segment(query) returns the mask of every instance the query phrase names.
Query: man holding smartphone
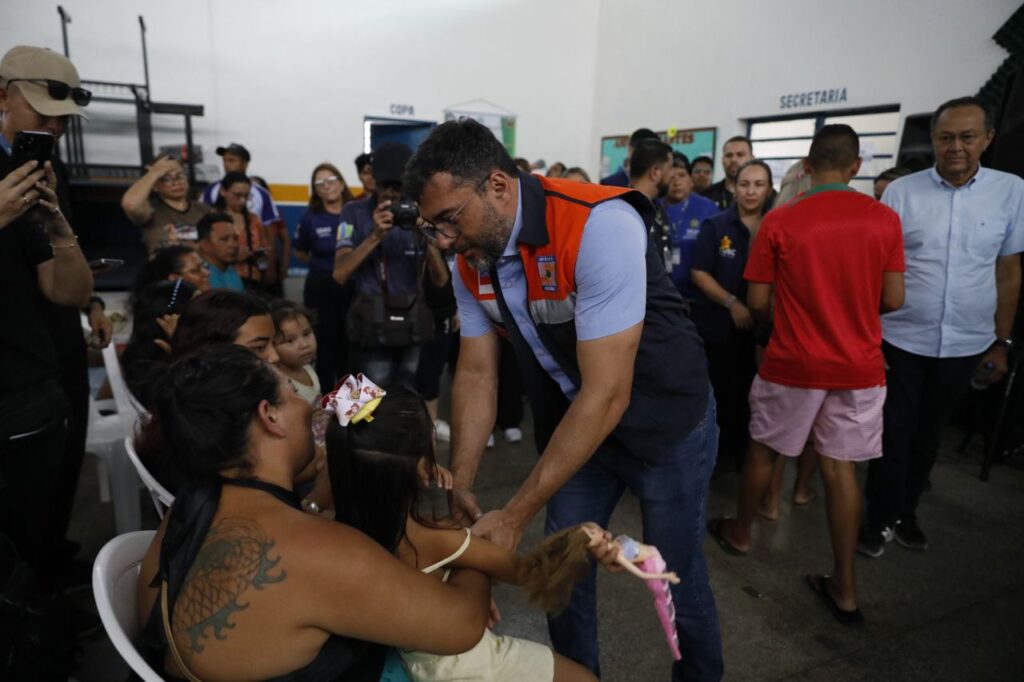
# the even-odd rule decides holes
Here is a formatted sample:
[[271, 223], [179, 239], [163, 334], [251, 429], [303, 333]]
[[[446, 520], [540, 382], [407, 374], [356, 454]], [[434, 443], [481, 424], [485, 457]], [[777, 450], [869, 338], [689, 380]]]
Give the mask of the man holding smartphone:
[[71, 552], [59, 555], [84, 450], [88, 400], [85, 347], [77, 310], [90, 304], [93, 278], [65, 213], [70, 205], [57, 178], [59, 168], [47, 160], [33, 160], [15, 167], [12, 147], [20, 132], [35, 131], [52, 135], [51, 148], [64, 133], [71, 115], [84, 116], [81, 107], [88, 103], [90, 94], [81, 88], [77, 69], [63, 56], [42, 48], [21, 46], [10, 49], [0, 63], [0, 289], [6, 298], [0, 314], [0, 419], [0, 532], [7, 535], [44, 582], [53, 582]]

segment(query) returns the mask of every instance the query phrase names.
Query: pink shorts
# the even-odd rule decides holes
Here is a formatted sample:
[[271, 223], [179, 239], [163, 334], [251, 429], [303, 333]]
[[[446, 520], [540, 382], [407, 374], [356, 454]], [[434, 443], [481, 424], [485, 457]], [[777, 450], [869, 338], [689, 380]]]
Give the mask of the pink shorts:
[[887, 387], [882, 386], [853, 390], [831, 390], [790, 387], [767, 381], [758, 376], [754, 380], [749, 396], [751, 413], [750, 434], [752, 439], [784, 455], [798, 457], [813, 432], [815, 449], [822, 455], [836, 460], [863, 461], [880, 457], [882, 453], [882, 417]]

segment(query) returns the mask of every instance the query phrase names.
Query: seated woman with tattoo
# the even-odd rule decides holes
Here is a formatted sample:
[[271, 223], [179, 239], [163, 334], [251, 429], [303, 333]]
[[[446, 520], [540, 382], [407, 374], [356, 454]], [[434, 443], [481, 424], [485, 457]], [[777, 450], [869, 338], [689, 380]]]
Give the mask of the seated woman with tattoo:
[[452, 655], [472, 648], [484, 634], [489, 608], [489, 579], [473, 570], [459, 570], [445, 584], [404, 564], [372, 540], [353, 528], [302, 512], [291, 482], [313, 455], [310, 422], [312, 408], [265, 362], [246, 348], [227, 344], [208, 347], [174, 362], [157, 389], [152, 418], [140, 438], [139, 446], [173, 449], [188, 483], [181, 489], [145, 556], [138, 582], [139, 617], [145, 625], [141, 649], [151, 665], [169, 679], [210, 680], [379, 680], [388, 646]]

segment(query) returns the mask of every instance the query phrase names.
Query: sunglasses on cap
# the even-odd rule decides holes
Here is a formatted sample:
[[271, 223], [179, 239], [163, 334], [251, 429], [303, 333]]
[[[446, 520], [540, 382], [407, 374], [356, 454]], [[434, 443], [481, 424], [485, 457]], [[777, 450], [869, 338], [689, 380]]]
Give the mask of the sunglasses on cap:
[[40, 84], [45, 83], [47, 87], [47, 92], [49, 97], [54, 100], [65, 100], [70, 96], [74, 103], [79, 106], [86, 106], [90, 103], [92, 96], [92, 92], [80, 87], [73, 87], [61, 81], [49, 79], [39, 79], [18, 78], [8, 80], [8, 84], [22, 81]]

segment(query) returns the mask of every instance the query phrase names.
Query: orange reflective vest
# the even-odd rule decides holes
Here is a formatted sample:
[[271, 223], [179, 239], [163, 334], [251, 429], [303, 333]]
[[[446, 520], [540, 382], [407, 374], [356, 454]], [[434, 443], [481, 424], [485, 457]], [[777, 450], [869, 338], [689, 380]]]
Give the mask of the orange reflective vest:
[[[640, 193], [626, 189], [552, 179], [521, 173], [519, 186], [522, 193], [523, 224], [516, 242], [527, 283], [528, 310], [543, 345], [578, 389], [582, 383], [576, 355], [575, 310], [577, 256], [591, 209], [602, 202], [620, 199], [635, 208], [649, 230], [655, 216], [654, 205]], [[678, 292], [666, 273], [662, 256], [651, 242], [646, 251], [647, 306], [642, 337], [634, 365], [634, 381], [630, 404], [613, 435], [635, 455], [647, 461], [656, 461], [666, 440], [689, 432], [704, 415], [709, 392], [706, 363], [701, 343]], [[542, 451], [568, 404], [557, 384], [538, 363], [532, 349], [526, 344], [503, 300], [495, 271], [479, 273], [460, 255], [456, 262], [462, 282], [488, 315], [495, 327], [510, 339], [515, 349], [533, 411], [538, 448]]]

